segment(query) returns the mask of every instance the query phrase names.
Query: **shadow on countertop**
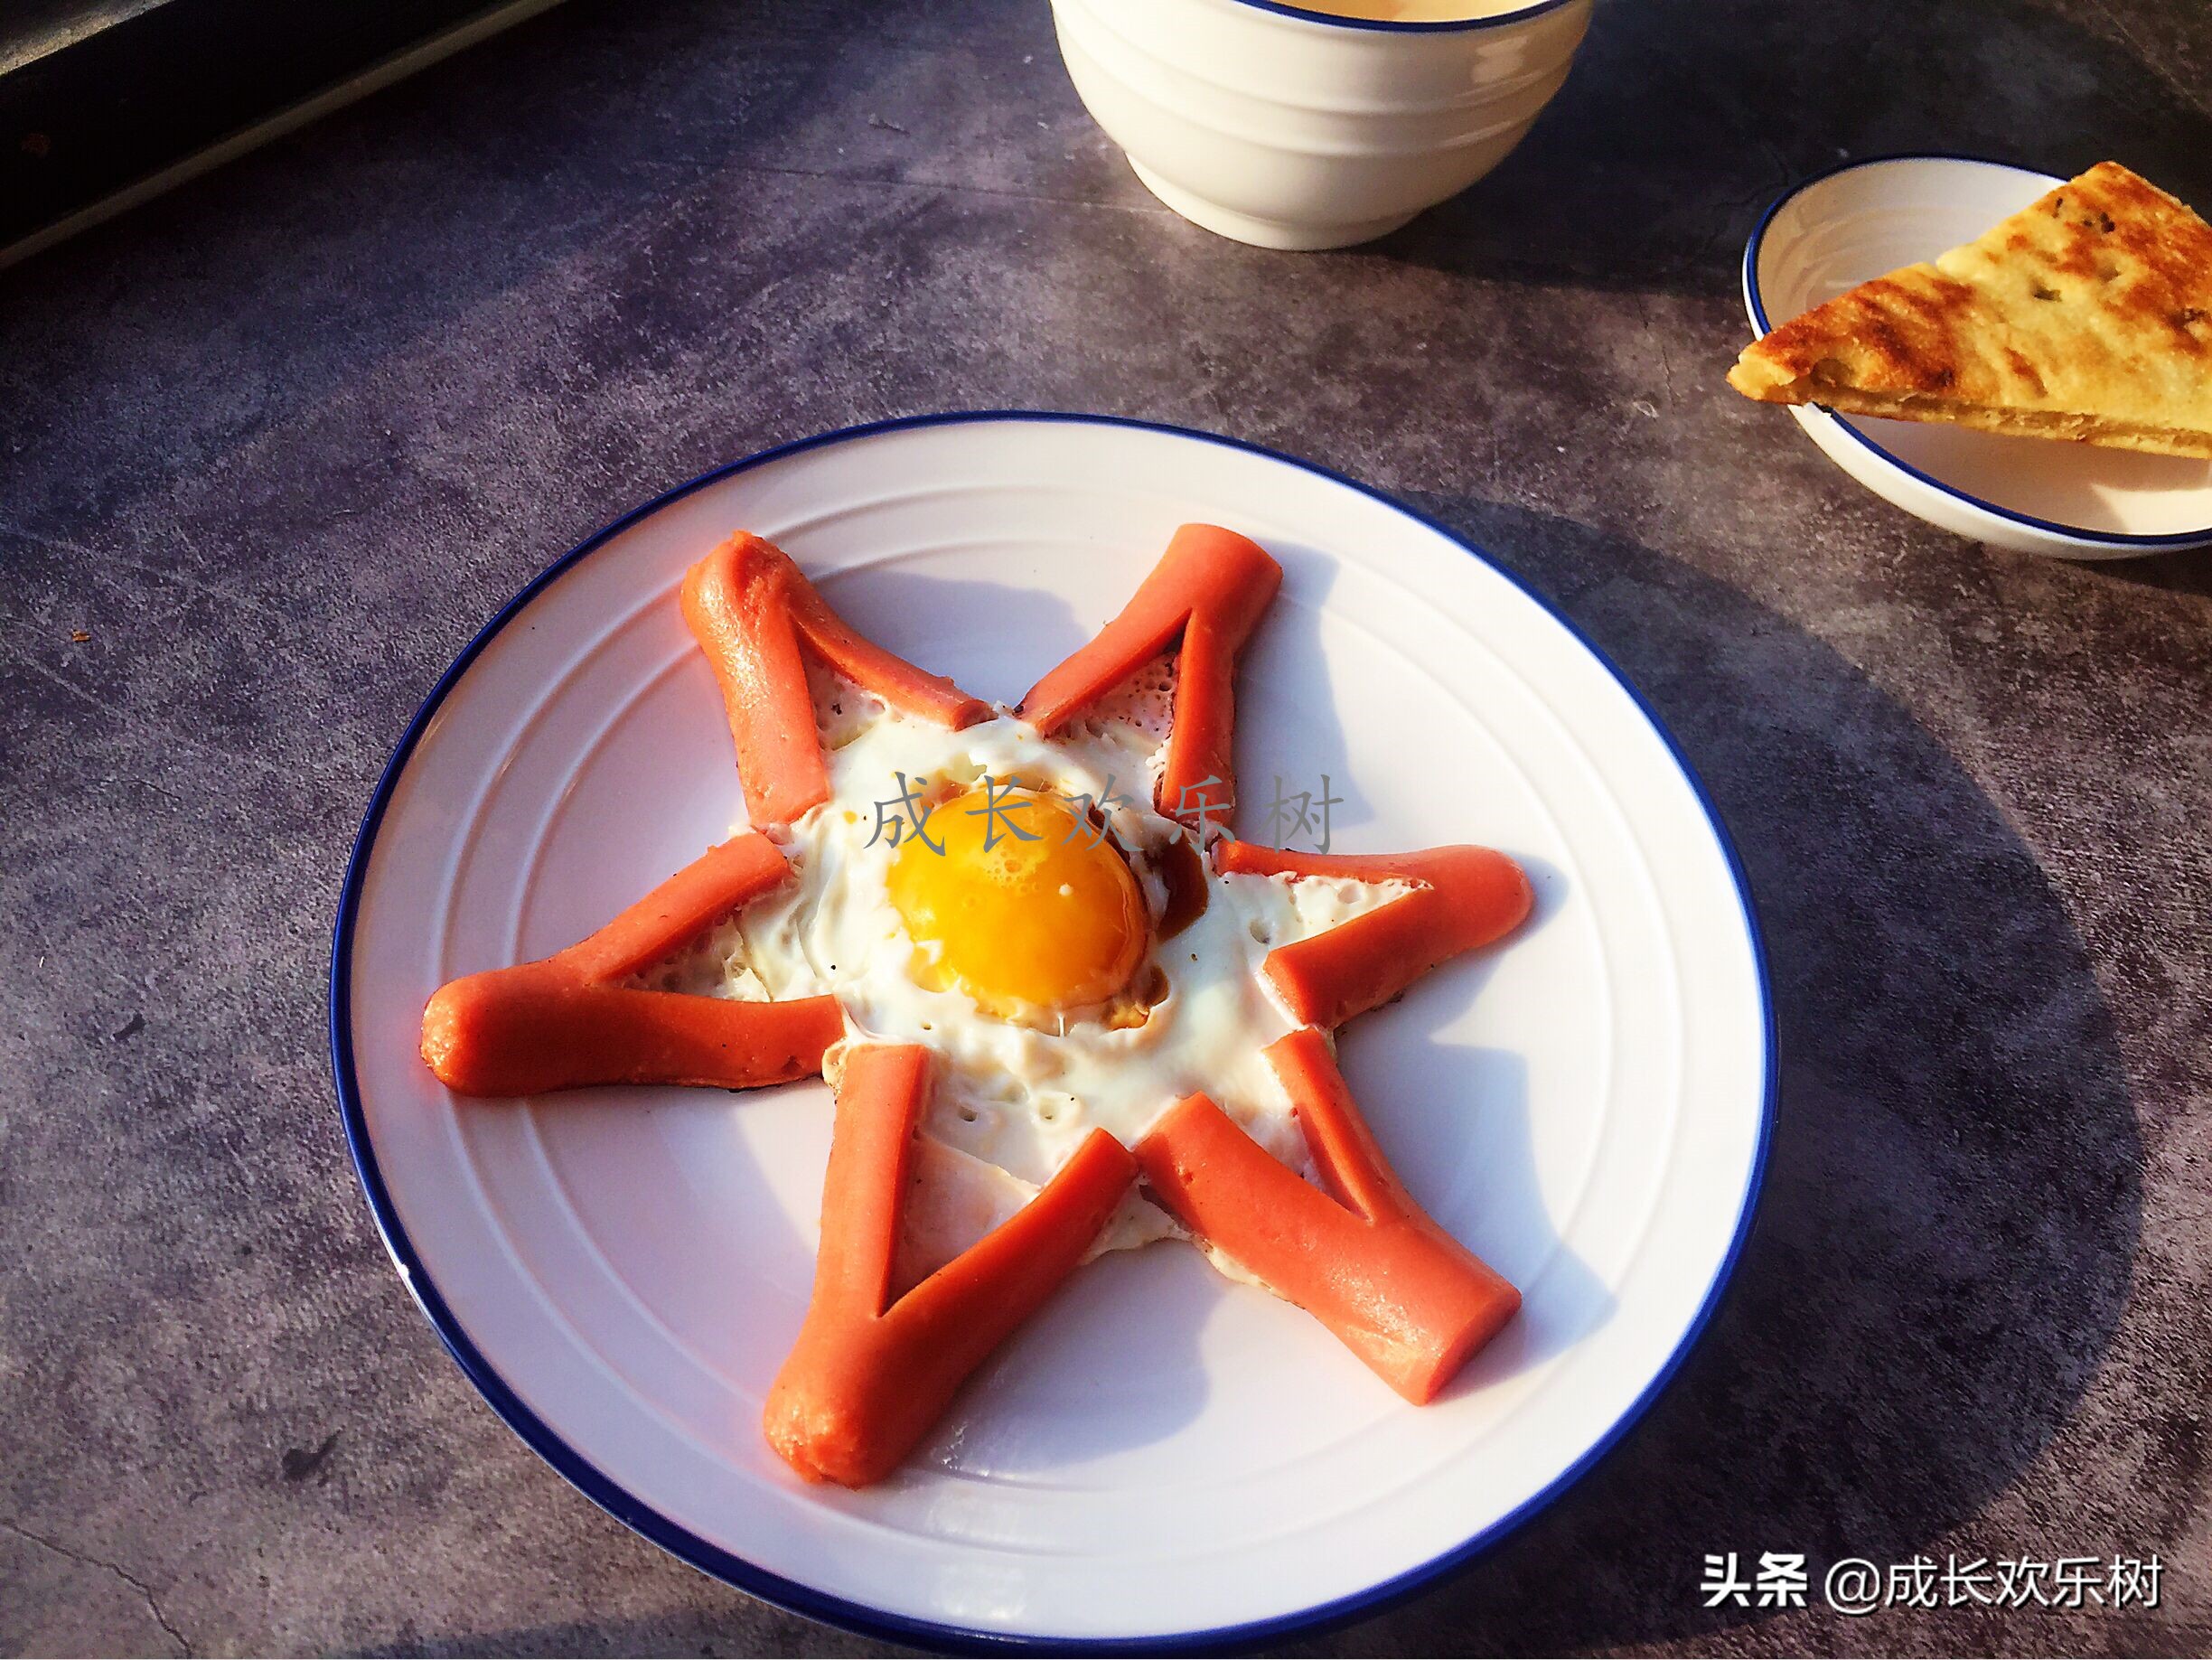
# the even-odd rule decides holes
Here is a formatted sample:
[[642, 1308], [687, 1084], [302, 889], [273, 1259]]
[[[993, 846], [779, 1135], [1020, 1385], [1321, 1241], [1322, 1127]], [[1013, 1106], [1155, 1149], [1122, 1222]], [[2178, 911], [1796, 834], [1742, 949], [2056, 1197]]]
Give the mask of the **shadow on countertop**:
[[2070, 176], [2105, 158], [2119, 160], [2212, 215], [2212, 111], [2119, 42], [2023, 0], [1866, 7], [1791, 0], [1640, 0], [1599, 5], [1569, 80], [1523, 145], [1490, 176], [1374, 248], [1411, 264], [1487, 277], [1698, 295], [1734, 291], [1743, 243], [1757, 216], [1782, 190], [1846, 160], [1905, 151], [1970, 154]]
[[[1782, 1097], [1758, 1218], [1731, 1287], [1701, 1344], [1649, 1414], [1588, 1477], [1524, 1529], [1435, 1590], [1373, 1623], [1293, 1652], [1570, 1652], [1694, 1638], [1769, 1615], [1700, 1606], [1704, 1554], [1805, 1552], [1815, 1573], [1841, 1556], [1901, 1562], [2006, 1489], [2075, 1414], [2126, 1302], [2142, 1222], [2141, 1137], [2110, 1016], [2084, 946], [2035, 854], [1937, 739], [1834, 650], [1732, 589], [1628, 539], [1516, 508], [1434, 498], [1421, 503], [1554, 597], [1642, 689], [1701, 773], [1748, 867], [1764, 927], [1781, 1029]], [[2033, 1609], [2008, 1634], [1999, 1615], [1981, 1614], [1970, 1646], [2037, 1647]], [[2067, 1550], [2120, 1549], [2086, 1515], [2066, 1523]], [[1883, 1648], [1879, 1620], [1842, 1624], [1830, 1641]], [[1757, 1649], [1805, 1641], [1795, 1627], [1750, 1637]], [[2179, 1492], [2139, 1494], [2148, 1516]], [[1992, 1557], [2016, 1541], [1980, 1540]]]
[[2104, 573], [2116, 579], [2171, 593], [2212, 597], [2212, 550], [2198, 549], [2110, 562], [2101, 567]]

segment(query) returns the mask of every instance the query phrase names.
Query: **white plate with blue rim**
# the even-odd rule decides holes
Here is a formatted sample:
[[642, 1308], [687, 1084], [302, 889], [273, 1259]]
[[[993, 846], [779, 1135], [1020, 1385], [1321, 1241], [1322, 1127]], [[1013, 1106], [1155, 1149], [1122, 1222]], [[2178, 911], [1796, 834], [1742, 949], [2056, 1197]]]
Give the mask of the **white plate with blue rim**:
[[[1212, 436], [1096, 417], [1004, 413], [934, 417], [835, 433], [756, 455], [669, 492], [558, 558], [485, 626], [430, 693], [372, 796], [343, 887], [331, 979], [333, 1058], [345, 1128], [378, 1224], [408, 1285], [464, 1371], [521, 1437], [594, 1501], [681, 1558], [775, 1603], [881, 1637], [934, 1647], [1021, 1642], [1152, 1649], [1266, 1641], [1373, 1610], [1457, 1565], [1555, 1498], [1636, 1420], [1712, 1312], [1750, 1220], [1774, 1103], [1772, 1010], [1743, 875], [1700, 787], [1641, 699], [1574, 631], [1497, 563], [1378, 493], [1307, 464]], [[759, 1411], [808, 1300], [830, 1105], [820, 1082], [751, 1093], [599, 1089], [510, 1103], [455, 1100], [416, 1055], [423, 1001], [445, 979], [565, 946], [725, 834], [743, 808], [717, 689], [678, 614], [683, 568], [736, 526], [783, 542], [847, 616], [894, 650], [988, 698], [1009, 700], [1118, 609], [1183, 521], [1233, 525], [1271, 549], [1287, 577], [1241, 675], [1239, 774], [1331, 775], [1337, 851], [1485, 840], [1523, 858], [1540, 896], [1534, 922], [1504, 950], [1447, 967], [1345, 1032], [1342, 1061], [1386, 1151], [1437, 1219], [1523, 1289], [1523, 1314], [1431, 1406], [1409, 1407], [1303, 1314], [1167, 1243], [1090, 1264], [978, 1374], [905, 1468], [861, 1493], [807, 1486], [764, 1442]]]
[[[1789, 408], [1815, 444], [1845, 472], [1891, 503], [1954, 534], [2009, 549], [2076, 559], [2121, 558], [2212, 544], [2212, 462], [1975, 431], [1948, 425], [1841, 415], [1820, 405]], [[1861, 282], [1972, 240], [2065, 181], [2006, 163], [1926, 154], [1851, 162], [1786, 192], [1765, 213], [1746, 246], [1743, 297], [1756, 337]]]

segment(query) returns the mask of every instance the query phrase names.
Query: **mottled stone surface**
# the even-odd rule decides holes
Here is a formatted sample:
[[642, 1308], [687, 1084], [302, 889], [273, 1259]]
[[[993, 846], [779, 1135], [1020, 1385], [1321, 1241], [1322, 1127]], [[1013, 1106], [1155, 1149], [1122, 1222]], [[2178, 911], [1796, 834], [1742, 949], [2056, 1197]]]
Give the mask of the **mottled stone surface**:
[[[1058, 406], [1167, 418], [1286, 447], [1392, 489], [1485, 543], [1587, 628], [1644, 686], [1711, 784], [1752, 870], [1781, 1000], [1784, 1097], [1766, 1204], [1731, 1297], [1675, 1387], [1611, 1458], [1518, 1538], [1400, 1609], [1300, 1646], [1310, 1654], [1562, 1650], [2202, 1652], [2212, 1640], [2212, 1031], [2206, 812], [2212, 801], [2212, 563], [2200, 555], [2081, 567], [1994, 554], [1934, 532], [1861, 492], [1778, 415], [1726, 395], [1742, 236], [1776, 188], [1842, 156], [1913, 146], [1995, 153], [2067, 172], [2111, 154], [2212, 206], [2212, 20], [2199, 0], [1608, 0], [1571, 85], [1522, 151], [1486, 184], [1379, 246], [1334, 256], [1273, 256], [1211, 239], [1158, 209], [1082, 113], [1056, 61], [1045, 0], [576, 0], [536, 22], [0, 278], [0, 1647], [14, 1651], [869, 1652], [869, 1644], [767, 1609], [668, 1559], [589, 1505], [506, 1431], [447, 1360], [389, 1270], [343, 1152], [323, 1048], [326, 938], [351, 830], [382, 760], [437, 672], [499, 601], [572, 540], [664, 484], [765, 444], [866, 418], [957, 406]], [[1757, 1613], [1698, 1606], [1700, 1557], [1721, 1550], [1868, 1556], [2161, 1554], [2165, 1605], [2154, 1614]]]

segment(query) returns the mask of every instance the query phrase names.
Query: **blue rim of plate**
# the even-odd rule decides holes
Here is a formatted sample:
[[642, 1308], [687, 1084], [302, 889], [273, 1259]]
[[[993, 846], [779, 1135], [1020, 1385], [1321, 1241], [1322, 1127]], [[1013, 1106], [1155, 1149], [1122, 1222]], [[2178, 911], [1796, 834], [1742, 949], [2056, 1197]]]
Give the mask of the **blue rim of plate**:
[[[1823, 405], [1815, 405], [1839, 429], [1893, 468], [1954, 499], [2010, 523], [2092, 546], [2150, 550], [2187, 549], [2202, 545], [2212, 533], [2212, 523], [2199, 529], [2158, 533], [2106, 531], [2047, 520], [2001, 505], [1962, 489], [1908, 463], [1855, 427], [1850, 418]], [[1757, 277], [1757, 261], [1767, 232], [1780, 211], [1800, 195], [1836, 176], [1863, 168], [1910, 162], [1937, 162], [1968, 164], [2030, 176], [2051, 185], [2065, 183], [2064, 179], [2020, 164], [1962, 153], [1902, 152], [1848, 160], [1813, 175], [1785, 190], [1765, 210], [1748, 240], [1741, 267], [1741, 286], [1748, 311], [1759, 338], [1772, 331]]]
[[[1615, 1447], [1670, 1383], [1705, 1330], [1732, 1277], [1758, 1206], [1776, 1111], [1778, 1073], [1776, 1018], [1763, 938], [1748, 877], [1713, 801], [1672, 734], [1619, 668], [1545, 597], [1486, 553], [1435, 520], [1333, 469], [1242, 440], [1165, 423], [1083, 413], [1008, 409], [952, 411], [900, 417], [839, 428], [759, 451], [671, 488], [605, 525], [540, 571], [480, 630], [442, 674], [408, 726], [373, 791], [348, 860], [333, 934], [329, 1002], [331, 1063], [347, 1142], [379, 1232], [405, 1284], [455, 1361], [508, 1426], [575, 1487], [617, 1520], [695, 1568], [788, 1611], [874, 1637], [943, 1651], [972, 1653], [1035, 1647], [1073, 1654], [1141, 1654], [1249, 1646], [1340, 1626], [1401, 1602], [1511, 1535], [1569, 1488]], [[370, 1142], [354, 1068], [350, 1002], [353, 936], [363, 882], [389, 801], [428, 724], [479, 653], [548, 586], [619, 533], [674, 502], [721, 480], [808, 450], [905, 429], [1002, 420], [1123, 427], [1164, 434], [1260, 455], [1354, 490], [1448, 539], [1516, 586], [1570, 635], [1614, 679], [1662, 741], [1702, 809], [1736, 887], [1759, 994], [1765, 1075], [1757, 1135], [1733, 1236], [1698, 1308], [1674, 1349], [1633, 1402], [1594, 1443], [1541, 1490], [1457, 1547], [1358, 1592], [1301, 1609], [1229, 1627], [1148, 1637], [1079, 1639], [974, 1629], [913, 1618], [823, 1593], [723, 1551], [652, 1509], [588, 1462], [528, 1407], [478, 1349], [444, 1299], [398, 1216]]]
[[1238, 5], [1319, 25], [1374, 33], [1407, 34], [1440, 34], [1475, 32], [1530, 20], [1572, 4], [1574, 0], [1537, 0], [1507, 13], [1463, 19], [1414, 22], [1354, 18], [1317, 10], [1286, 0], [1235, 0]]

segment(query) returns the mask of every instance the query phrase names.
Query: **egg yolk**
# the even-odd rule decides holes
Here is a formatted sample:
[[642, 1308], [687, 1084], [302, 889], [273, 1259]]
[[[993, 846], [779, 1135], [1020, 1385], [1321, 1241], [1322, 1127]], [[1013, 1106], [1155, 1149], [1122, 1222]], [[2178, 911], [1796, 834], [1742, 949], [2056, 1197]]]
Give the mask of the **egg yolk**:
[[918, 946], [916, 977], [933, 989], [961, 989], [991, 1012], [1010, 1017], [1026, 1006], [1062, 1010], [1107, 1000], [1130, 979], [1143, 954], [1148, 929], [1141, 895], [1128, 866], [1093, 824], [1054, 799], [1000, 786], [993, 795], [981, 786], [956, 794], [926, 818], [928, 840], [908, 834], [892, 859], [887, 896]]

